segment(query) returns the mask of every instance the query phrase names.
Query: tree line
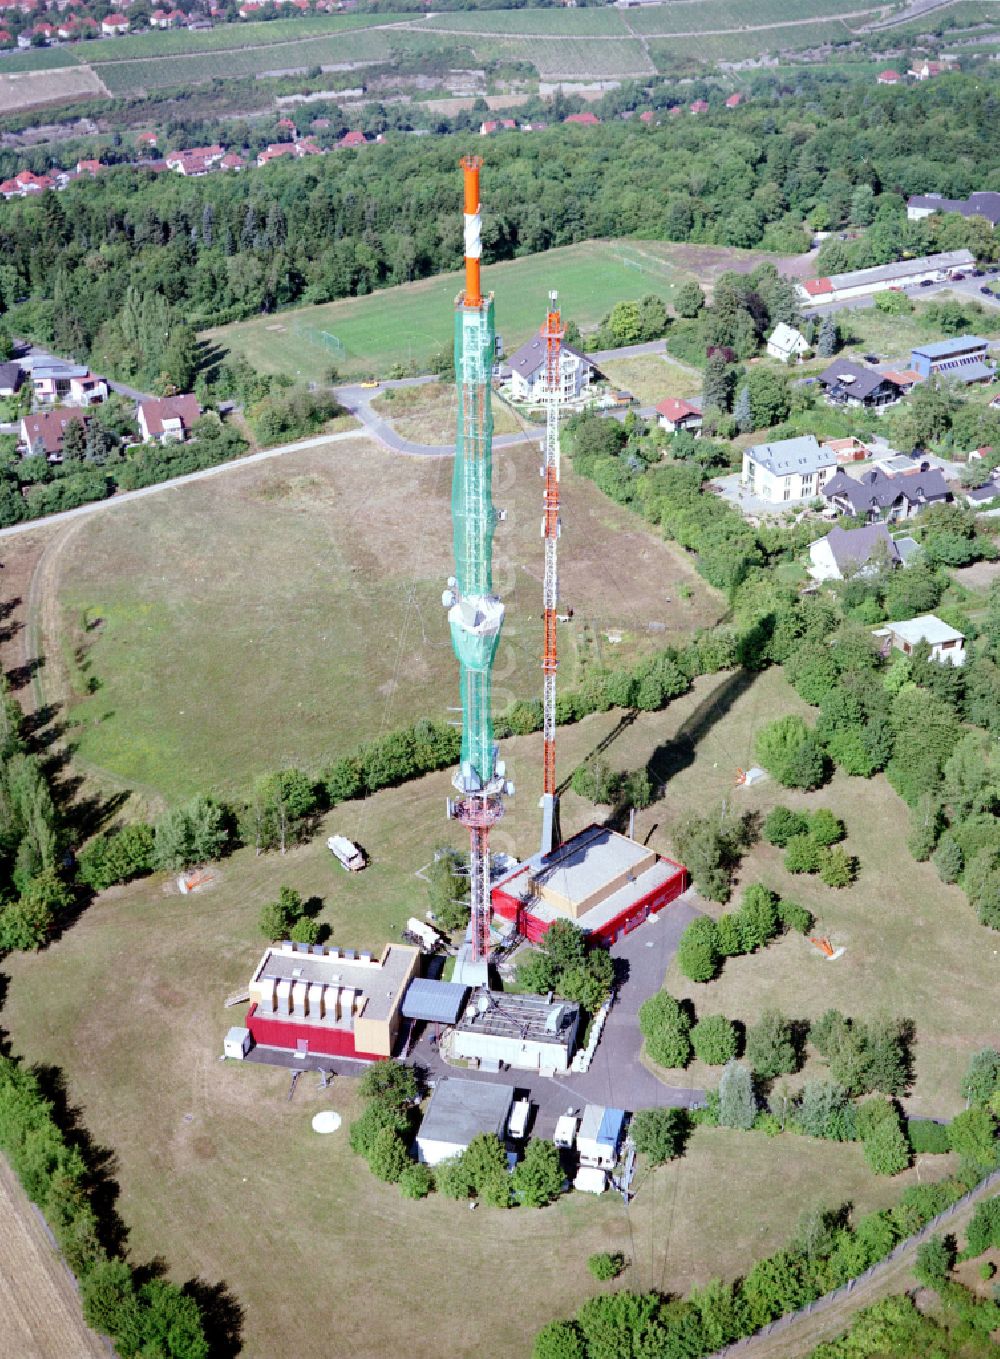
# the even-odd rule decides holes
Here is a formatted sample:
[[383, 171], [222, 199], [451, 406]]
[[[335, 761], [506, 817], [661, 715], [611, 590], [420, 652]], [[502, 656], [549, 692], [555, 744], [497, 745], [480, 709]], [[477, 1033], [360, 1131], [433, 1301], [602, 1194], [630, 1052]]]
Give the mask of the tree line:
[[[297, 304], [329, 301], [457, 268], [461, 257], [460, 184], [454, 166], [468, 138], [398, 136], [362, 157], [317, 157], [251, 175], [190, 178], [122, 167], [33, 200], [13, 200], [0, 211], [0, 302], [19, 331], [125, 378], [172, 363], [189, 348], [186, 330]], [[484, 255], [489, 262], [594, 238], [628, 236], [796, 250], [805, 244], [801, 220], [823, 202], [834, 225], [849, 218], [855, 189], [864, 184], [874, 196], [874, 252], [882, 230], [893, 251], [936, 243], [940, 232], [961, 233], [968, 224], [906, 223], [902, 196], [929, 189], [965, 195], [999, 167], [988, 113], [996, 102], [997, 72], [988, 71], [882, 97], [860, 85], [825, 86], [816, 94], [753, 104], [709, 128], [699, 120], [679, 119], [658, 130], [619, 120], [581, 131], [564, 126], [492, 142], [484, 189]], [[635, 165], [643, 165], [643, 193], [634, 192]]]

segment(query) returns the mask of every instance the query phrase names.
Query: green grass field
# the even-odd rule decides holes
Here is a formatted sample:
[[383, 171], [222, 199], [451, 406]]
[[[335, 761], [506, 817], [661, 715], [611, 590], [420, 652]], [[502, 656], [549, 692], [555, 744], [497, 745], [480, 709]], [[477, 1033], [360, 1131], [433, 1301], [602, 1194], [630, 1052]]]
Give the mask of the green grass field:
[[488, 34], [503, 37], [519, 35], [568, 38], [591, 36], [626, 38], [630, 36], [628, 27], [622, 15], [612, 9], [585, 8], [581, 9], [550, 9], [486, 10], [434, 14], [427, 21], [427, 28], [449, 33]]
[[[69, 1096], [97, 1143], [112, 1149], [134, 1258], [165, 1257], [174, 1278], [224, 1279], [246, 1310], [244, 1342], [247, 1354], [292, 1353], [311, 1359], [330, 1353], [330, 1335], [351, 1337], [350, 1354], [372, 1359], [402, 1347], [416, 1359], [483, 1352], [505, 1359], [523, 1359], [532, 1333], [550, 1317], [567, 1314], [596, 1289], [584, 1266], [591, 1251], [622, 1249], [632, 1262], [622, 1286], [675, 1291], [739, 1273], [787, 1240], [803, 1207], [851, 1202], [858, 1214], [896, 1201], [905, 1184], [944, 1173], [941, 1159], [924, 1159], [903, 1177], [880, 1181], [866, 1172], [860, 1147], [705, 1130], [694, 1137], [684, 1158], [646, 1179], [627, 1214], [617, 1197], [570, 1196], [544, 1212], [476, 1213], [443, 1200], [409, 1204], [350, 1156], [345, 1135], [319, 1140], [308, 1129], [314, 1111], [333, 1106], [349, 1120], [358, 1109], [349, 1079], [321, 1095], [308, 1075], [288, 1102], [288, 1073], [217, 1062], [223, 1034], [241, 1012], [223, 1010], [223, 997], [244, 983], [258, 955], [257, 912], [285, 883], [321, 896], [334, 941], [346, 947], [378, 947], [427, 899], [417, 874], [435, 846], [461, 834], [442, 814], [450, 778], [444, 772], [335, 810], [312, 841], [283, 857], [240, 851], [222, 864], [218, 884], [200, 897], [181, 898], [159, 877], [104, 894], [58, 943], [40, 955], [12, 955], [4, 964], [11, 978], [3, 1018], [15, 1051], [66, 1070]], [[849, 946], [842, 964], [824, 965], [801, 939], [780, 943], [757, 957], [729, 961], [724, 980], [698, 992], [698, 1006], [745, 1018], [778, 999], [792, 1015], [811, 1015], [834, 1003], [858, 1015], [886, 1006], [918, 1020], [918, 1087], [953, 1090], [968, 1051], [996, 1038], [996, 1017], [984, 1004], [995, 966], [965, 905], [904, 854], [901, 805], [879, 780], [814, 796], [849, 818], [852, 845], [866, 866], [860, 885], [823, 912], [823, 927]], [[762, 675], [711, 724], [703, 709], [728, 681], [709, 679], [663, 713], [642, 715], [610, 749], [611, 760], [631, 768], [655, 752], [674, 769], [664, 799], [639, 816], [638, 836], [666, 850], [678, 816], [732, 794], [733, 766], [745, 762], [760, 724], [800, 705], [777, 672]], [[496, 846], [526, 851], [537, 836], [538, 736], [504, 743], [518, 789]], [[475, 1290], [448, 1290], [448, 1347], [442, 1351], [441, 1294], [444, 1260], [491, 1279], [513, 1259], [532, 1261], [518, 1276], [518, 1307], [485, 1307]], [[560, 738], [560, 771], [567, 772], [617, 724], [613, 713], [565, 729]], [[338, 828], [365, 843], [373, 864], [356, 878], [338, 871], [324, 847], [325, 836]], [[593, 819], [593, 809], [570, 792], [562, 805], [567, 834]], [[763, 810], [774, 798], [766, 786], [744, 795]], [[693, 745], [677, 745], [684, 730], [694, 733]], [[359, 1314], [360, 1297], [379, 1299]]]
[[454, 49], [455, 41], [443, 35], [376, 28], [369, 28], [251, 48], [241, 46], [163, 58], [156, 57], [104, 63], [100, 68], [102, 77], [112, 93], [124, 94], [139, 86], [146, 89], [163, 88], [203, 83], [216, 79], [232, 79], [278, 71], [304, 70], [315, 65], [338, 65], [344, 63], [377, 63], [389, 61], [395, 52], [404, 51], [410, 55]]
[[[626, 11], [627, 24], [634, 32], [649, 36], [683, 33], [762, 28], [771, 25], [787, 25], [790, 21], [821, 20], [845, 14], [882, 10], [888, 6], [875, 4], [872, 0], [795, 0], [793, 7], [784, 0], [699, 0], [697, 5], [663, 4]], [[851, 20], [854, 26], [863, 21]]]
[[[457, 700], [457, 672], [439, 596], [451, 566], [450, 501], [451, 460], [393, 456], [365, 439], [291, 455], [75, 522], [51, 554], [55, 608], [47, 614], [43, 698], [68, 706], [79, 762], [99, 781], [135, 789], [153, 804], [209, 788], [242, 792], [255, 774], [296, 762], [314, 769], [377, 734], [426, 716], [447, 720]], [[575, 609], [575, 621], [562, 633], [560, 681], [574, 683], [576, 639], [587, 629], [588, 651], [604, 646], [603, 631], [621, 631], [623, 661], [718, 617], [723, 607], [681, 554], [568, 470], [564, 478], [564, 545], [560, 596]], [[496, 454], [497, 497], [509, 514], [496, 542], [497, 582], [509, 607], [494, 700], [500, 710], [514, 697], [540, 693], [541, 505], [535, 444]], [[677, 581], [690, 585], [691, 599], [677, 598]]]
[[[372, 371], [384, 374], [395, 364], [415, 363], [420, 370], [441, 347], [452, 345], [451, 311], [462, 280], [457, 272], [367, 295], [254, 319], [205, 332], [206, 338], [245, 355], [258, 369], [320, 380], [333, 362], [345, 376]], [[558, 289], [563, 315], [585, 329], [596, 325], [617, 301], [655, 291], [669, 302], [677, 286], [691, 276], [670, 262], [670, 247], [659, 242], [588, 241], [484, 268], [484, 285], [498, 296], [496, 324], [509, 353], [532, 334], [542, 322], [549, 289]]]

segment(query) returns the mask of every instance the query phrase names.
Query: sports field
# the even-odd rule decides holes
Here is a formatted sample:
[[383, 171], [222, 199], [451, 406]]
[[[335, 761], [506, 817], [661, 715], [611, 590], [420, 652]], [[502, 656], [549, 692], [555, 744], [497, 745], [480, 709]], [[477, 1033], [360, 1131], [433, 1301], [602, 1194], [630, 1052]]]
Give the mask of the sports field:
[[[361, 439], [295, 454], [90, 516], [59, 529], [41, 565], [42, 699], [67, 707], [78, 761], [100, 781], [137, 790], [152, 804], [211, 788], [243, 792], [255, 774], [295, 762], [314, 769], [379, 733], [427, 716], [447, 721], [457, 700], [457, 673], [439, 595], [451, 568], [450, 460], [401, 457]], [[680, 552], [566, 469], [561, 595], [576, 616], [563, 635], [561, 681], [574, 683], [576, 641], [587, 635], [587, 655], [610, 647], [601, 632], [622, 633], [611, 654], [625, 659], [719, 617], [723, 606]], [[540, 693], [541, 507], [536, 444], [496, 453], [497, 500], [509, 513], [496, 541], [497, 582], [509, 609], [494, 694], [498, 710], [514, 697]], [[691, 591], [689, 600], [677, 595], [682, 581]]]
[[[332, 363], [346, 376], [372, 371], [384, 376], [393, 365], [415, 364], [420, 372], [438, 350], [453, 343], [451, 316], [454, 300], [462, 285], [461, 274], [452, 273], [358, 297], [261, 317], [204, 332], [204, 337], [246, 356], [257, 369], [321, 381]], [[557, 289], [564, 318], [574, 320], [585, 330], [596, 325], [617, 301], [655, 292], [669, 303], [676, 288], [692, 275], [670, 262], [671, 247], [663, 242], [591, 241], [485, 267], [483, 284], [497, 295], [496, 326], [509, 352], [530, 336], [543, 321], [548, 291]]]

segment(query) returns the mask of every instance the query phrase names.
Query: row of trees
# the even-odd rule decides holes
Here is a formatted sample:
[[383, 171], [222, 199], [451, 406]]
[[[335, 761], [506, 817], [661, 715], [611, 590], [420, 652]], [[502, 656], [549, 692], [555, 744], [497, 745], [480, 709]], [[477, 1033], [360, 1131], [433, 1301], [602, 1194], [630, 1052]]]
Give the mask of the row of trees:
[[95, 1330], [110, 1337], [123, 1359], [207, 1359], [210, 1349], [199, 1304], [191, 1293], [155, 1276], [146, 1280], [106, 1243], [106, 1230], [95, 1205], [100, 1185], [79, 1146], [67, 1139], [36, 1076], [8, 1056], [0, 1056], [0, 1147], [32, 1202], [42, 1211], [71, 1270], [79, 1280], [84, 1319]]
[[754, 1332], [784, 1314], [795, 1311], [865, 1271], [966, 1192], [980, 1177], [971, 1171], [931, 1185], [909, 1185], [895, 1208], [871, 1213], [853, 1222], [845, 1209], [836, 1214], [813, 1209], [803, 1217], [797, 1237], [790, 1244], [757, 1262], [743, 1277], [732, 1282], [714, 1280], [702, 1287], [692, 1288], [684, 1298], [668, 1298], [656, 1292], [637, 1294], [626, 1290], [598, 1296], [581, 1305], [573, 1319], [550, 1322], [536, 1336], [532, 1359], [609, 1359], [624, 1354], [655, 1354], [666, 1359], [698, 1359]]
[[[454, 169], [462, 138], [396, 137], [386, 140], [377, 158], [333, 156], [275, 163], [263, 174], [187, 178], [126, 167], [5, 208], [0, 239], [5, 272], [0, 297], [18, 331], [126, 377], [168, 375], [176, 384], [191, 356], [191, 329], [300, 303], [321, 302], [457, 268], [462, 254], [459, 185]], [[872, 191], [877, 208], [865, 243], [874, 264], [940, 240], [943, 231], [972, 238], [968, 223], [906, 223], [903, 195], [931, 188], [964, 193], [988, 177], [998, 155], [980, 114], [996, 75], [986, 69], [974, 78], [954, 77], [945, 92], [928, 86], [875, 101], [861, 82], [751, 106], [705, 134], [701, 120], [674, 120], [667, 138], [633, 122], [614, 121], [579, 133], [559, 124], [528, 138], [500, 138], [493, 142], [484, 193], [484, 254], [487, 262], [583, 240], [625, 235], [796, 250], [803, 246], [802, 217], [824, 203], [829, 217], [842, 217], [862, 183]], [[746, 348], [758, 317], [747, 311], [720, 320], [720, 343]], [[918, 116], [931, 133], [914, 157], [910, 133]], [[532, 186], [543, 163], [557, 191], [534, 193]], [[642, 159], [644, 193], [634, 193], [634, 166]], [[601, 175], [593, 174], [594, 155], [601, 156]]]
[[690, 980], [701, 983], [710, 981], [718, 975], [726, 958], [752, 953], [766, 946], [785, 931], [792, 930], [804, 934], [813, 926], [811, 913], [797, 903], [782, 899], [761, 883], [746, 887], [738, 910], [725, 913], [716, 920], [706, 915], [699, 916], [684, 929], [677, 951], [678, 968]]

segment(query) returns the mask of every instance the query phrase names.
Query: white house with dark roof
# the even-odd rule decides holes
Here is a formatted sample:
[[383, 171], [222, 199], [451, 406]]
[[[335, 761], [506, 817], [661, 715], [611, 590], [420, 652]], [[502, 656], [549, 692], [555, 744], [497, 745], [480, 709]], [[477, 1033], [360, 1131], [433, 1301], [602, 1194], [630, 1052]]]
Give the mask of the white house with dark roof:
[[838, 469], [836, 455], [820, 445], [813, 435], [807, 435], [790, 439], [756, 445], [744, 450], [741, 477], [741, 485], [757, 499], [778, 503], [814, 498]]
[[816, 581], [838, 580], [875, 575], [884, 567], [899, 565], [901, 560], [895, 544], [884, 524], [878, 523], [847, 530], [836, 525], [826, 536], [811, 543], [809, 547], [810, 561], [808, 572]]
[[[536, 335], [518, 349], [506, 362], [510, 372], [510, 392], [515, 401], [529, 404], [542, 402], [547, 392], [546, 369], [546, 344], [540, 335]], [[559, 365], [562, 400], [568, 403], [580, 401], [592, 379], [596, 368], [584, 353], [564, 343], [561, 348]]]

